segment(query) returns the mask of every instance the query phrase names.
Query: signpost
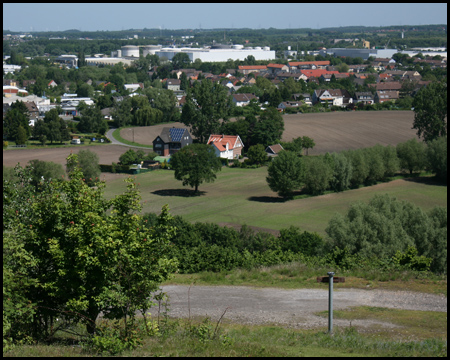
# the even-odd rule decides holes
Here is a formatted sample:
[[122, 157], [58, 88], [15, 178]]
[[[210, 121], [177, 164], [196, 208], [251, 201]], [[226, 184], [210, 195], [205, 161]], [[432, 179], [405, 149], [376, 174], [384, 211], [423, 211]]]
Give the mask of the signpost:
[[333, 283], [345, 282], [345, 277], [334, 277], [334, 272], [328, 272], [328, 277], [317, 277], [317, 282], [328, 282], [329, 284], [329, 297], [328, 316], [329, 320], [328, 333], [331, 334], [333, 329]]

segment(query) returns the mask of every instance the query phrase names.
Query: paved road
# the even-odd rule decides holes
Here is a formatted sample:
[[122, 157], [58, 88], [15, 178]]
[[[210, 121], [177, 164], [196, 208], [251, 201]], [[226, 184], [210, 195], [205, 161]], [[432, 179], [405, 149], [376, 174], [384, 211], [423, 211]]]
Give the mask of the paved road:
[[[192, 286], [188, 297], [189, 286], [175, 285], [161, 287], [170, 297], [170, 316], [184, 318], [189, 317], [189, 301], [191, 316], [210, 316], [212, 321], [217, 321], [224, 311], [228, 308], [224, 318], [241, 323], [254, 324], [274, 324], [297, 328], [314, 328], [328, 325], [328, 318], [314, 315], [314, 313], [328, 310], [328, 289], [303, 289], [289, 290], [270, 288], [255, 288], [240, 286]], [[334, 310], [348, 308], [354, 306], [370, 306], [414, 310], [447, 311], [447, 297], [438, 295], [401, 291], [349, 289], [334, 290], [333, 305]], [[375, 323], [387, 327], [392, 327], [396, 325], [370, 320], [351, 321], [354, 326], [367, 326]], [[333, 324], [348, 326], [350, 321], [335, 319]]]

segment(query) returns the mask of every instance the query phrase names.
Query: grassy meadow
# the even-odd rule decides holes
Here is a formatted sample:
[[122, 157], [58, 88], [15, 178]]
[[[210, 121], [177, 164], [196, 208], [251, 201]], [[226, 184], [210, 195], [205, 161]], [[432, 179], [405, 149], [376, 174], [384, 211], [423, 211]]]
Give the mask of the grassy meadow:
[[[434, 184], [429, 178], [418, 178], [400, 179], [389, 182], [339, 193], [330, 193], [320, 196], [283, 201], [277, 194], [271, 191], [266, 182], [267, 167], [252, 169], [230, 168], [224, 167], [217, 174], [216, 182], [199, 185], [200, 195], [195, 196], [189, 187], [183, 187], [181, 181], [175, 180], [173, 170], [158, 170], [134, 176], [142, 194], [143, 213], [148, 212], [159, 213], [163, 205], [168, 204], [172, 215], [179, 215], [191, 222], [209, 222], [221, 224], [247, 225], [269, 230], [279, 230], [294, 225], [303, 230], [316, 232], [325, 236], [325, 229], [330, 219], [336, 212], [345, 213], [351, 204], [357, 201], [369, 201], [374, 195], [387, 193], [397, 199], [410, 201], [427, 211], [436, 206], [447, 206], [447, 186]], [[123, 178], [108, 179], [104, 195], [109, 198], [124, 191], [126, 187]]]

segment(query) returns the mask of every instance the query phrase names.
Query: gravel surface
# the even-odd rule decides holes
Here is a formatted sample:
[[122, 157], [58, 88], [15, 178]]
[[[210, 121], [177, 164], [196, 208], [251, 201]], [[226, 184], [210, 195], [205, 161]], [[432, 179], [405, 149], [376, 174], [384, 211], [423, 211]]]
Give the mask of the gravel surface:
[[[314, 313], [328, 310], [328, 289], [304, 289], [288, 290], [272, 288], [256, 288], [240, 286], [192, 286], [188, 297], [189, 286], [175, 285], [161, 287], [170, 297], [170, 316], [177, 318], [188, 318], [190, 301], [190, 316], [210, 316], [212, 321], [217, 321], [226, 309], [225, 319], [244, 324], [269, 324], [280, 325], [295, 328], [303, 328], [307, 329], [328, 326], [328, 318], [314, 315]], [[333, 296], [333, 310], [339, 310], [354, 306], [368, 306], [414, 310], [447, 312], [447, 298], [442, 295], [437, 295], [404, 291], [371, 290], [351, 289], [334, 289]], [[396, 325], [384, 322], [371, 320], [352, 320], [352, 325], [365, 327], [374, 324], [385, 327], [395, 327]], [[333, 324], [338, 325], [349, 326], [349, 321], [334, 319]]]

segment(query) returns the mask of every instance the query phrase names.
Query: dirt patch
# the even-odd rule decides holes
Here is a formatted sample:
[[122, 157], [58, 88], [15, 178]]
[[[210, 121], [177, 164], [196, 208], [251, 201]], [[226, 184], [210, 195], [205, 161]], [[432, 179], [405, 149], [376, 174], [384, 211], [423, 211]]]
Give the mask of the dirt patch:
[[[309, 154], [323, 154], [327, 152], [339, 152], [343, 150], [371, 147], [377, 144], [394, 146], [417, 136], [416, 131], [412, 128], [414, 116], [414, 111], [351, 111], [349, 112], [338, 112], [283, 115], [285, 129], [282, 137], [282, 141], [290, 141], [294, 138], [301, 136], [307, 136], [312, 138], [316, 144], [315, 148], [309, 150]], [[149, 127], [139, 128], [139, 131], [134, 130], [134, 142], [146, 145], [151, 145], [153, 141], [161, 132], [164, 127], [178, 127], [187, 128], [183, 123], [174, 123], [172, 124], [162, 124]], [[121, 129], [121, 137], [133, 142], [133, 128]]]
[[[315, 315], [316, 313], [328, 310], [328, 289], [302, 289], [290, 290], [270, 288], [255, 288], [244, 286], [192, 286], [189, 292], [189, 286], [178, 285], [162, 286], [162, 290], [170, 296], [170, 313], [172, 317], [186, 318], [190, 315], [202, 317], [210, 316], [213, 321], [217, 320], [228, 307], [225, 319], [246, 324], [272, 324], [295, 328], [301, 328], [308, 329], [327, 326], [328, 318]], [[403, 291], [346, 289], [335, 289], [333, 296], [333, 308], [338, 311], [354, 306], [368, 306], [398, 309], [447, 312], [447, 301], [446, 296]], [[358, 319], [352, 321], [352, 325], [360, 327], [370, 327], [375, 326], [392, 328], [397, 326], [388, 322]], [[337, 319], [333, 321], [335, 325], [349, 326], [349, 320], [341, 320]]]

